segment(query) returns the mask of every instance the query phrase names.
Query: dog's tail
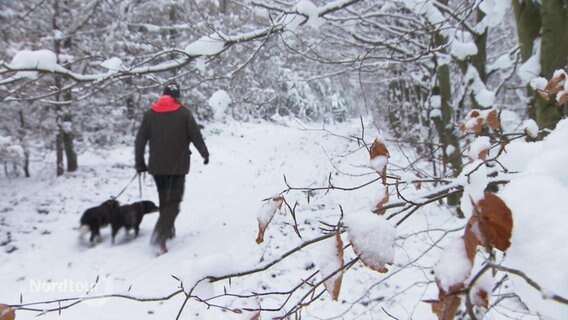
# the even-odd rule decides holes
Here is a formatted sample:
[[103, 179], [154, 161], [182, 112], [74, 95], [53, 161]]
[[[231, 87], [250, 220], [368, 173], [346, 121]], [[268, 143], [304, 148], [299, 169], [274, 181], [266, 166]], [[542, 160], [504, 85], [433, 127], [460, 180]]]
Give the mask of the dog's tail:
[[80, 230], [79, 228], [79, 233], [80, 237], [82, 237], [86, 235], [89, 231], [89, 227], [90, 226], [82, 224], [84, 225], [81, 225]]

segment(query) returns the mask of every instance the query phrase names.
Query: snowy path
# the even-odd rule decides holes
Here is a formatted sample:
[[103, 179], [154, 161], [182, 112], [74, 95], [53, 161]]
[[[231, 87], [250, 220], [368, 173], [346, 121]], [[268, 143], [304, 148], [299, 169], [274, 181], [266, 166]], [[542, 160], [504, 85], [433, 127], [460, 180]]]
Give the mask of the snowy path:
[[[211, 154], [211, 163], [204, 167], [198, 154], [194, 152], [191, 172], [187, 178], [185, 201], [176, 224], [178, 237], [169, 244], [171, 253], [155, 258], [148, 245], [149, 236], [158, 214], [147, 215], [142, 224], [138, 240], [124, 235], [123, 230], [117, 235], [117, 245], [110, 246], [109, 227], [102, 230], [103, 242], [93, 249], [78, 241], [75, 228], [84, 209], [97, 204], [120, 191], [133, 175], [131, 147], [126, 147], [110, 152], [88, 152], [80, 157], [82, 166], [79, 172], [58, 179], [51, 177], [48, 171], [29, 179], [0, 180], [2, 203], [0, 207], [0, 216], [11, 232], [12, 242], [2, 248], [0, 255], [0, 302], [17, 303], [22, 293], [24, 302], [41, 301], [58, 298], [79, 296], [99, 277], [100, 284], [95, 294], [126, 293], [141, 297], [160, 297], [175, 291], [179, 283], [170, 276], [175, 275], [185, 281], [216, 271], [247, 269], [284, 251], [276, 245], [276, 253], [265, 249], [274, 245], [270, 239], [276, 237], [286, 249], [301, 243], [289, 225], [293, 221], [288, 215], [280, 215], [268, 230], [265, 243], [260, 246], [255, 243], [257, 228], [256, 215], [263, 199], [285, 190], [283, 174], [293, 186], [326, 185], [328, 175], [344, 158], [335, 156], [347, 155], [358, 147], [345, 140], [320, 130], [304, 130], [267, 124], [228, 124], [204, 131]], [[44, 319], [115, 319], [173, 318], [182, 303], [180, 296], [164, 304], [138, 304], [120, 299], [88, 302], [67, 310], [61, 316], [51, 312]], [[320, 212], [314, 220], [326, 216], [339, 216], [339, 211], [332, 201], [315, 198], [301, 210]], [[127, 203], [139, 200], [137, 183], [133, 183], [119, 200]], [[157, 200], [151, 176], [146, 178], [143, 188], [143, 199]], [[368, 208], [374, 195], [370, 195], [368, 203], [349, 202], [350, 194], [341, 203], [348, 209]], [[360, 129], [357, 122], [340, 126], [340, 134], [357, 134]], [[310, 223], [311, 216], [303, 216], [302, 231], [311, 232]], [[291, 194], [288, 202], [305, 201], [303, 194]], [[342, 178], [341, 183], [356, 184], [361, 178]], [[366, 160], [364, 152], [354, 154], [363, 165]], [[99, 313], [101, 309], [93, 308], [101, 305], [106, 310], [103, 318]], [[189, 313], [197, 314], [200, 307], [195, 305]], [[4, 252], [13, 246], [17, 248], [11, 255]], [[51, 163], [44, 163], [45, 169], [50, 170]], [[202, 319], [212, 319], [210, 313]]]

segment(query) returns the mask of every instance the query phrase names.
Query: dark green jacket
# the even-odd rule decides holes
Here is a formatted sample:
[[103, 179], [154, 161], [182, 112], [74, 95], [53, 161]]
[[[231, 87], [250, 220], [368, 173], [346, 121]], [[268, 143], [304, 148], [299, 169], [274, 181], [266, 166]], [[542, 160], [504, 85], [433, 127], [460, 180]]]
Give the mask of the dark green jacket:
[[[136, 136], [135, 145], [135, 164], [137, 169], [147, 169], [151, 175], [184, 175], [189, 172], [190, 164], [190, 144], [192, 142], [203, 158], [208, 158], [209, 154], [198, 126], [190, 110], [184, 107], [172, 97], [164, 94], [152, 108], [145, 113], [141, 124]], [[144, 156], [145, 149], [149, 143], [149, 159], [147, 168]]]

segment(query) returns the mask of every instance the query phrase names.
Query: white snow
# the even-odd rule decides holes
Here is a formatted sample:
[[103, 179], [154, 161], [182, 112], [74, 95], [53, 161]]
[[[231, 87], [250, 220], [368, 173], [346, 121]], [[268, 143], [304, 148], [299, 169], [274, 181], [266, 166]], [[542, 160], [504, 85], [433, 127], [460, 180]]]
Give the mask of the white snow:
[[370, 160], [370, 165], [376, 172], [381, 173], [388, 164], [389, 161], [387, 157], [385, 156], [376, 156]]
[[225, 90], [218, 90], [209, 98], [208, 103], [214, 111], [214, 118], [217, 120], [222, 120], [225, 118], [225, 114], [228, 107], [232, 101], [229, 95]]
[[533, 46], [535, 46], [533, 55], [524, 63], [521, 65], [517, 71], [517, 75], [518, 75], [523, 85], [529, 84], [532, 79], [539, 76], [541, 71], [540, 58], [540, 39], [538, 39]]
[[[361, 134], [358, 120], [326, 127], [325, 130], [307, 130], [319, 126], [293, 123], [283, 127], [267, 123], [247, 124], [232, 122], [206, 124], [204, 132], [211, 155], [211, 163], [204, 167], [195, 151], [180, 214], [176, 223], [177, 237], [168, 243], [170, 252], [159, 257], [152, 255], [147, 242], [158, 214], [145, 215], [138, 239], [119, 231], [116, 244], [111, 247], [108, 228], [102, 229], [103, 242], [93, 248], [77, 239], [78, 220], [83, 210], [117, 194], [132, 177], [133, 146], [88, 150], [80, 154], [80, 171], [55, 178], [52, 171], [54, 154], [36, 155], [32, 162], [32, 178], [0, 178], [0, 303], [18, 304], [21, 294], [24, 303], [84, 295], [85, 284], [92, 284], [98, 276], [100, 284], [94, 294], [117, 293], [141, 297], [163, 297], [178, 289], [181, 280], [186, 291], [206, 276], [219, 276], [265, 266], [299, 245], [321, 235], [320, 220], [336, 226], [343, 211], [348, 240], [380, 263], [392, 263], [386, 275], [369, 270], [358, 263], [344, 273], [340, 298], [346, 301], [372, 301], [378, 297], [389, 297], [389, 301], [369, 305], [334, 302], [325, 294], [304, 313], [324, 318], [367, 319], [377, 318], [384, 307], [397, 318], [434, 319], [430, 305], [421, 301], [436, 296], [437, 290], [430, 272], [433, 267], [446, 289], [469, 279], [467, 259], [458, 238], [448, 245], [448, 238], [460, 237], [464, 220], [455, 218], [444, 206], [426, 205], [394, 230], [393, 222], [370, 212], [383, 188], [380, 183], [350, 192], [332, 190], [307, 193], [291, 191], [285, 194], [288, 203], [296, 208], [297, 227], [303, 238], [296, 236], [293, 219], [286, 207], [274, 215], [262, 245], [256, 245], [257, 216], [260, 200], [286, 190], [283, 175], [292, 186], [327, 186], [330, 178], [333, 185], [348, 187], [362, 184], [376, 176], [368, 166], [368, 151], [342, 138]], [[522, 278], [511, 275], [514, 286], [509, 289], [519, 294], [532, 312], [562, 319], [567, 307], [547, 299], [553, 294], [567, 296], [568, 280], [564, 268], [568, 261], [565, 229], [568, 206], [561, 200], [568, 191], [568, 153], [565, 142], [568, 138], [568, 121], [563, 120], [543, 142], [529, 142], [516, 139], [508, 145], [499, 162], [507, 168], [520, 173], [506, 175], [512, 181], [499, 193], [514, 215], [512, 244], [504, 259], [504, 266], [519, 269], [543, 286], [542, 294], [528, 286]], [[254, 292], [284, 291], [299, 285], [322, 266], [319, 243], [294, 254], [262, 272], [218, 282], [201, 281], [193, 292], [201, 297], [212, 297], [210, 302], [232, 309], [251, 307], [275, 308], [284, 301], [284, 297], [238, 299], [234, 297], [216, 297], [226, 291], [245, 295]], [[169, 319], [175, 316], [184, 300], [183, 294], [161, 303], [142, 303], [118, 299], [90, 300], [65, 311], [45, 314], [44, 319], [99, 319], [103, 311], [106, 319]], [[465, 185], [462, 206], [466, 215], [471, 215], [471, 200], [479, 200], [488, 182], [488, 168], [477, 160], [465, 166], [461, 176], [449, 185]], [[226, 312], [191, 299], [181, 318], [200, 319], [245, 319], [245, 314]], [[401, 186], [400, 192], [411, 201], [448, 185], [431, 188], [425, 182], [420, 190]], [[142, 180], [142, 199], [158, 200], [151, 177]], [[123, 204], [139, 200], [138, 186], [134, 182], [119, 199]], [[496, 319], [512, 318], [505, 307], [496, 307], [487, 314]], [[395, 148], [390, 151], [392, 165], [404, 165], [406, 157]], [[345, 262], [351, 261], [356, 256], [351, 249], [345, 249]], [[24, 319], [35, 316], [33, 312], [18, 311], [17, 317]], [[262, 312], [261, 318], [277, 317], [282, 312]], [[451, 229], [460, 230], [444, 239], [440, 235]], [[482, 279], [477, 284], [484, 288], [490, 287], [490, 281]], [[418, 172], [422, 170], [420, 163], [414, 163]], [[411, 174], [405, 174], [403, 180], [411, 180]], [[391, 195], [391, 202], [402, 201]]]
[[[568, 234], [565, 230], [566, 213], [568, 206], [563, 200], [568, 190], [568, 171], [563, 169], [568, 159], [568, 152], [565, 147], [565, 142], [568, 137], [568, 120], [561, 120], [554, 131], [541, 142], [528, 143], [519, 141], [510, 145], [507, 154], [503, 159], [503, 164], [508, 167], [523, 171], [523, 175], [505, 186], [501, 196], [513, 213], [514, 226], [511, 244], [504, 262], [505, 266], [523, 271], [526, 275], [541, 285], [546, 292], [553, 292], [564, 297], [568, 297], [568, 274], [556, 270], [564, 270], [568, 260]], [[544, 299], [542, 294], [529, 286], [523, 279], [512, 275], [516, 291], [528, 306], [542, 315], [556, 319], [563, 319], [568, 312], [568, 306]]]
[[472, 263], [468, 258], [466, 252], [465, 244], [463, 238], [455, 238], [445, 248], [440, 258], [434, 268], [434, 273], [441, 288], [448, 294], [465, 283], [466, 279], [469, 277], [472, 267]]
[[540, 91], [544, 90], [548, 82], [549, 81], [545, 78], [541, 77], [537, 77], [530, 80], [530, 86], [535, 90], [540, 90]]
[[390, 264], [394, 262], [394, 243], [396, 230], [393, 225], [382, 216], [374, 214], [369, 211], [362, 211], [345, 215], [344, 222], [348, 230], [349, 239], [352, 245], [357, 248], [357, 252], [363, 261], [367, 261], [373, 266], [381, 268], [385, 268], [385, 264]]
[[184, 50], [188, 55], [195, 56], [200, 56], [215, 55], [221, 52], [225, 49], [226, 44], [219, 34], [215, 33], [208, 36], [204, 36], [186, 46]]
[[539, 130], [538, 124], [533, 119], [529, 119], [522, 122], [522, 129], [525, 131], [528, 136], [532, 138], [536, 138], [538, 136]]
[[314, 28], [314, 29], [318, 29], [323, 22], [323, 21], [319, 16], [319, 8], [315, 4], [308, 0], [300, 0], [295, 7], [297, 12], [308, 17], [306, 24]]
[[[12, 60], [8, 67], [16, 69], [32, 69], [36, 68], [51, 71], [55, 71], [63, 69], [57, 62], [57, 58], [56, 54], [49, 50], [45, 49], [35, 51], [27, 50], [22, 50], [17, 52], [12, 59]], [[21, 71], [17, 74], [22, 77], [33, 78], [37, 77], [37, 72], [31, 71]]]
[[116, 57], [111, 57], [113, 58], [108, 59], [101, 63], [101, 65], [102, 67], [107, 69], [110, 71], [120, 71], [123, 64], [122, 60], [120, 58]]
[[451, 55], [453, 56], [457, 59], [461, 61], [465, 60], [467, 57], [476, 55], [478, 53], [478, 49], [474, 42], [473, 41], [467, 42], [463, 42], [456, 40], [458, 39], [453, 39], [455, 40], [451, 43]]
[[485, 136], [480, 136], [482, 137], [477, 137], [470, 145], [469, 151], [468, 155], [470, 159], [475, 160], [479, 159], [479, 155], [484, 151], [490, 149], [491, 145], [489, 137]]

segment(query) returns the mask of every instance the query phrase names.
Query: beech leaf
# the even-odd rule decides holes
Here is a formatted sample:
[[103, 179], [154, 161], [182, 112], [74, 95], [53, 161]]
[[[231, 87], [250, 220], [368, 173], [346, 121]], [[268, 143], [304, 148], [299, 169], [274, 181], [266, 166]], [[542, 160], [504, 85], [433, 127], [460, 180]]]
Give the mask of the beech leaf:
[[272, 219], [274, 215], [281, 207], [284, 201], [284, 197], [280, 195], [281, 196], [276, 196], [268, 199], [264, 202], [257, 216], [258, 226], [259, 226], [258, 231], [258, 235], [256, 241], [259, 244], [264, 241], [264, 235], [265, 231]]
[[544, 89], [549, 95], [552, 95], [557, 93], [563, 89], [564, 84], [566, 80], [566, 73], [562, 70], [557, 70]]
[[375, 209], [372, 211], [382, 215], [386, 212], [387, 211], [383, 209], [383, 205], [389, 202], [389, 196], [388, 187], [384, 187], [383, 192], [382, 190], [383, 193], [375, 206]]
[[559, 92], [557, 96], [557, 103], [560, 105], [562, 105], [568, 102], [568, 91], [564, 90], [560, 92]]
[[496, 109], [492, 109], [487, 115], [486, 120], [487, 125], [492, 129], [494, 129], [495, 130], [500, 128], [501, 122], [500, 124], [500, 119], [498, 111]]
[[432, 304], [432, 309], [433, 313], [437, 316], [439, 320], [454, 320], [456, 314], [459, 307], [461, 303], [461, 299], [458, 295], [454, 294], [448, 295], [445, 292], [441, 291], [439, 293], [439, 300]]
[[479, 215], [478, 220], [479, 229], [484, 238], [487, 240], [488, 244], [502, 251], [505, 251], [509, 248], [513, 225], [512, 213], [503, 200], [496, 195], [490, 193], [486, 193], [484, 198], [479, 201], [475, 207], [476, 210]]
[[0, 320], [14, 320], [15, 318], [15, 310], [6, 305], [2, 304], [0, 304]]
[[381, 273], [389, 272], [385, 265], [394, 263], [394, 246], [396, 229], [391, 223], [382, 216], [377, 215], [370, 212], [363, 211], [358, 213], [349, 214], [344, 218], [344, 222], [348, 230], [348, 236], [354, 251], [359, 257], [364, 265], [371, 269]]
[[[321, 249], [319, 256], [319, 260], [318, 265], [319, 265], [322, 278], [328, 278], [324, 283], [325, 288], [331, 296], [333, 300], [337, 301], [339, 296], [342, 281], [344, 264], [343, 251], [343, 242], [337, 229], [332, 241], [323, 242], [327, 247]], [[338, 270], [341, 270], [332, 276], [330, 276]]]
[[382, 183], [386, 185], [386, 171], [388, 162], [388, 158], [391, 158], [387, 148], [383, 141], [378, 138], [376, 138], [370, 148], [370, 156], [371, 166], [374, 170], [378, 172], [382, 179]]

